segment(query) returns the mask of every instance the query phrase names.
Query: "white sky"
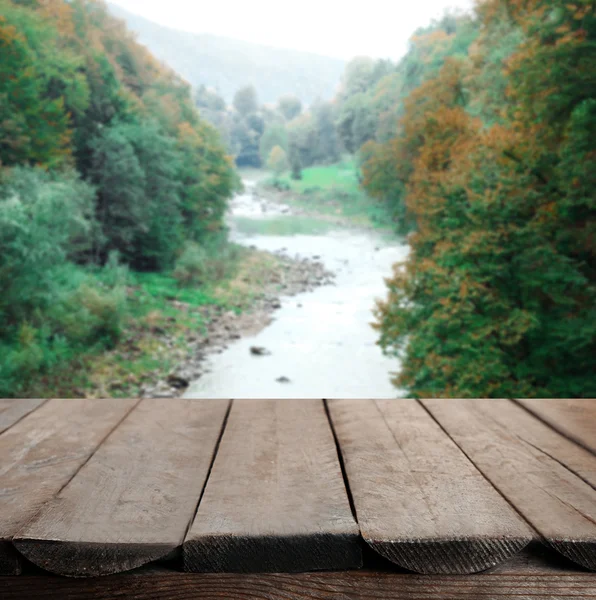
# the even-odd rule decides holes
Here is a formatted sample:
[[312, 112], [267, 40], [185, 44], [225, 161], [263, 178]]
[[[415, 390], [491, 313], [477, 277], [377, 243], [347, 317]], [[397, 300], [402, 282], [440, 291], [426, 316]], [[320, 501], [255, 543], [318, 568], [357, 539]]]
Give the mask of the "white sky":
[[165, 26], [198, 33], [210, 33], [277, 47], [290, 48], [348, 59], [358, 55], [397, 59], [405, 52], [407, 40], [416, 28], [428, 24], [432, 18], [441, 16], [447, 7], [469, 9], [475, 0], [295, 0], [290, 2], [278, 0], [110, 0], [126, 9]]

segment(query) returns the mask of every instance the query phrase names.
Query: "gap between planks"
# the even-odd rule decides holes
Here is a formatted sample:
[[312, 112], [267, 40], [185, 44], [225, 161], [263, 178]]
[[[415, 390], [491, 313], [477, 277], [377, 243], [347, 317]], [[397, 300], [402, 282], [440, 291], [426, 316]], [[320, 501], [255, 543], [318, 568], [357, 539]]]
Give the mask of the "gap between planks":
[[332, 400], [327, 403], [342, 455], [362, 537], [378, 553], [405, 568], [424, 574], [462, 574], [482, 571], [502, 562], [517, 553], [534, 538], [534, 532], [444, 432], [417, 401], [405, 400]]
[[18, 550], [33, 563], [53, 573], [76, 577], [106, 575], [132, 569], [167, 556], [181, 546], [189, 523], [193, 518], [229, 405], [227, 400], [198, 401], [178, 399], [170, 402], [159, 400], [142, 400], [121, 424], [111, 434], [63, 490], [46, 505], [15, 537], [13, 542]]
[[0, 487], [2, 491], [3, 509], [0, 513], [0, 574], [18, 574], [23, 566], [21, 556], [15, 551], [12, 541], [15, 534], [35, 516], [44, 504], [55, 496], [73, 477], [106, 438], [130, 412], [138, 401], [111, 400], [101, 401], [79, 399], [75, 400], [53, 400], [46, 402], [16, 422], [0, 435]]
[[484, 475], [530, 524], [540, 535], [543, 541], [568, 558], [587, 569], [596, 570], [596, 491], [589, 482], [593, 482], [596, 471], [596, 456], [564, 437], [513, 402], [505, 399], [488, 401], [459, 399], [455, 400], [421, 400], [423, 404]]
[[235, 400], [196, 516], [183, 547], [184, 569], [190, 572], [292, 572], [331, 569], [347, 569], [361, 567], [362, 561], [358, 528], [351, 511], [332, 432], [321, 400]]

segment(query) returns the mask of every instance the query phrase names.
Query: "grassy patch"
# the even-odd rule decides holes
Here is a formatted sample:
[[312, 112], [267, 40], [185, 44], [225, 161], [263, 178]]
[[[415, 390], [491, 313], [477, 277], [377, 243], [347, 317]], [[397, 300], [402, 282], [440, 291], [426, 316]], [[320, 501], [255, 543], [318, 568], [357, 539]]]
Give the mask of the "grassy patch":
[[[232, 252], [226, 246], [215, 259], [220, 261], [223, 250], [228, 260], [223, 278], [194, 285], [183, 285], [172, 274], [154, 273], [128, 273], [124, 290], [125, 300], [125, 312], [117, 341], [108, 345], [99, 340], [74, 348], [62, 357], [55, 357], [51, 367], [30, 375], [22, 386], [14, 389], [14, 395], [21, 397], [137, 397], [143, 385], [164, 378], [188, 356], [189, 338], [202, 336], [211, 318], [218, 312], [231, 310], [238, 313], [249, 309], [264, 287], [279, 269], [279, 260], [270, 254], [236, 246]], [[97, 286], [102, 287], [101, 274], [92, 274]], [[80, 279], [90, 278], [81, 270]]]
[[249, 235], [278, 235], [282, 236], [289, 235], [320, 235], [326, 233], [334, 226], [329, 222], [311, 217], [297, 216], [285, 216], [272, 218], [255, 219], [244, 217], [238, 217], [234, 218], [234, 223], [240, 232]]
[[[301, 180], [292, 180], [288, 174], [277, 179], [287, 191], [282, 191], [280, 195], [284, 202], [301, 209], [314, 216], [319, 215], [332, 216], [348, 225], [384, 229], [389, 229], [393, 227], [390, 216], [383, 204], [368, 197], [359, 185], [357, 168], [353, 160], [344, 160], [338, 164], [312, 167], [303, 170]], [[272, 192], [274, 180], [270, 177], [261, 180], [259, 187], [263, 193]]]

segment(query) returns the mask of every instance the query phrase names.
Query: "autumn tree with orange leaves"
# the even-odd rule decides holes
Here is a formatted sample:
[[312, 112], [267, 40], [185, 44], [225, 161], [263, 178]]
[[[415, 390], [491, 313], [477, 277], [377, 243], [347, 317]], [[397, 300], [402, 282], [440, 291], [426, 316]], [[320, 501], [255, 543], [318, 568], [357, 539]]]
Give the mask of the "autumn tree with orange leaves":
[[[393, 277], [388, 280], [389, 296], [376, 309], [382, 348], [401, 359], [402, 367], [394, 382], [414, 395], [434, 397], [594, 396], [596, 359], [596, 275], [594, 256], [596, 145], [596, 22], [592, 1], [553, 6], [553, 2], [494, 1], [479, 6], [484, 31], [464, 61], [447, 61], [438, 76], [423, 83], [407, 98], [398, 136], [371, 149], [364, 165], [365, 186], [379, 196], [398, 184], [403, 189], [406, 210], [416, 223], [411, 255], [405, 264], [395, 266]], [[509, 54], [493, 61], [495, 30], [503, 30], [504, 19], [509, 25]], [[476, 82], [482, 79], [501, 97], [501, 106], [487, 106], [488, 91]]]

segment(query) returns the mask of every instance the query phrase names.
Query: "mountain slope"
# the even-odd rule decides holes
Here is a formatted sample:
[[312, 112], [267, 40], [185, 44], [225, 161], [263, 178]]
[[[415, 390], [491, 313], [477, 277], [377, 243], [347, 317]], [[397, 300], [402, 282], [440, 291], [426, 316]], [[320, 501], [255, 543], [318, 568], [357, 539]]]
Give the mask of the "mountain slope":
[[226, 101], [230, 103], [236, 90], [244, 85], [253, 84], [257, 90], [260, 102], [273, 103], [283, 94], [294, 94], [308, 105], [318, 97], [329, 100], [334, 95], [345, 65], [343, 60], [293, 50], [272, 48], [234, 39], [207, 34], [196, 34], [174, 30], [157, 24], [140, 16], [131, 13], [114, 4], [109, 4], [109, 10], [115, 16], [125, 21], [129, 29], [138, 34], [138, 41], [143, 44], [158, 58], [166, 63], [195, 87], [201, 84], [217, 88]]

